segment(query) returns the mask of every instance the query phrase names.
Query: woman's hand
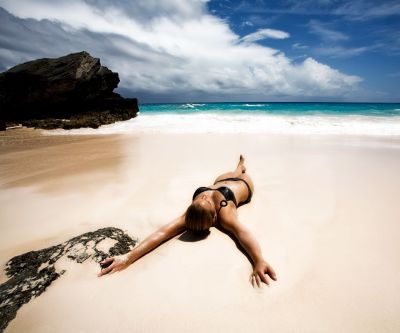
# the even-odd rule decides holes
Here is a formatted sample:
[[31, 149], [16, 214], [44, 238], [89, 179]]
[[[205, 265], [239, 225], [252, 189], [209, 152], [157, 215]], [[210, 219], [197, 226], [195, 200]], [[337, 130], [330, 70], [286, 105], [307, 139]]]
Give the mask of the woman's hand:
[[276, 274], [272, 267], [265, 261], [260, 261], [254, 265], [254, 268], [252, 273], [250, 277], [250, 280], [254, 288], [256, 283], [258, 287], [261, 287], [261, 281], [269, 286], [270, 282], [268, 278], [268, 277], [275, 281], [277, 280]]
[[98, 275], [99, 277], [106, 274], [111, 273], [113, 273], [117, 271], [120, 271], [126, 268], [131, 264], [128, 260], [128, 256], [125, 254], [126, 255], [122, 255], [114, 257], [108, 258], [100, 262], [100, 266], [104, 266], [106, 267], [102, 269]]

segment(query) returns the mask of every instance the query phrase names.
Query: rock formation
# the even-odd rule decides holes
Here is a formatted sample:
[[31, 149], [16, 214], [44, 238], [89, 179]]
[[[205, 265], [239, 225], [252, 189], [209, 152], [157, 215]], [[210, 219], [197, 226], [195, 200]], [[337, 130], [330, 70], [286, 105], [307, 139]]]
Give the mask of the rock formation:
[[49, 129], [56, 128], [62, 128], [67, 129], [83, 127], [89, 127], [96, 128], [103, 124], [107, 124], [122, 120], [126, 120], [135, 117], [138, 111], [137, 99], [124, 98], [113, 92], [119, 82], [118, 74], [101, 65], [99, 58], [94, 58], [86, 52], [80, 52], [54, 59], [40, 59], [18, 65], [0, 74], [0, 119], [8, 125], [22, 124], [29, 127], [36, 127]]
[[[93, 232], [89, 232], [73, 238], [61, 244], [40, 250], [28, 252], [13, 258], [6, 263], [6, 273], [9, 278], [7, 281], [0, 285], [0, 333], [4, 330], [12, 319], [14, 319], [19, 308], [30, 301], [34, 297], [38, 297], [57, 279], [63, 275], [66, 271], [58, 262], [67, 259], [78, 263], [82, 263], [88, 259], [99, 262], [110, 256], [120, 255], [129, 252], [135, 245], [138, 241], [132, 239], [121, 230], [116, 228], [108, 227]], [[103, 253], [104, 247], [100, 244], [110, 239], [113, 246]]]

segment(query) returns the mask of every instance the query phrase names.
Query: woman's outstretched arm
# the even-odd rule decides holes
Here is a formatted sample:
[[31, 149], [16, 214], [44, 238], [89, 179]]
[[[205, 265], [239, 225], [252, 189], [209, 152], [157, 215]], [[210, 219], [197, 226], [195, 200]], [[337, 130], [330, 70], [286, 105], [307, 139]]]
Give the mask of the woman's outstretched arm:
[[119, 256], [108, 258], [104, 260], [100, 263], [102, 266], [106, 265], [107, 267], [102, 269], [98, 276], [100, 276], [122, 270], [126, 268], [141, 257], [148, 253], [164, 242], [177, 235], [185, 230], [185, 224], [184, 220], [186, 216], [182, 215], [168, 224], [162, 227], [158, 230], [149, 236], [133, 249], [129, 253]]
[[236, 212], [232, 211], [225, 211], [221, 216], [221, 226], [228, 231], [233, 234], [250, 257], [253, 265], [253, 271], [250, 277], [253, 287], [255, 283], [260, 287], [262, 282], [268, 285], [270, 282], [267, 276], [276, 281], [277, 280], [276, 273], [267, 261], [263, 257], [261, 249], [258, 242], [251, 232], [240, 223], [237, 218]]

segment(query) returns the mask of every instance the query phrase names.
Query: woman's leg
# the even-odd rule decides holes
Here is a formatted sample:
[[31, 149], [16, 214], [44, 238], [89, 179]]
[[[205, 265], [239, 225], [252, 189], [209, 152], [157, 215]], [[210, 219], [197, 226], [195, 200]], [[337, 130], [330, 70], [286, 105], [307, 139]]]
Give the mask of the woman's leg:
[[237, 193], [234, 194], [237, 196], [238, 203], [245, 204], [251, 197], [251, 193], [254, 193], [254, 185], [252, 180], [246, 172], [246, 168], [244, 164], [244, 159], [242, 155], [240, 156], [239, 162], [235, 170], [231, 172], [225, 173], [216, 178], [214, 184], [218, 183], [218, 182], [228, 178], [236, 178], [244, 180], [250, 188], [251, 192], [250, 193], [247, 187], [243, 182], [239, 181], [237, 182], [242, 184], [242, 186], [238, 187], [242, 189]]
[[245, 178], [246, 167], [244, 165], [244, 158], [241, 154], [240, 157], [237, 167], [234, 171], [225, 173], [217, 177], [215, 181], [214, 180], [214, 184], [223, 179], [230, 178], [241, 178], [247, 180], [247, 178], [249, 178], [247, 174]]
[[[235, 178], [244, 180], [248, 186], [247, 186], [240, 181], [237, 182], [242, 183], [241, 189], [239, 192], [234, 194], [239, 196], [235, 199], [239, 200], [238, 203], [244, 204], [248, 202], [247, 200], [251, 199], [251, 194], [254, 193], [254, 185], [252, 180], [246, 172], [246, 168], [244, 164], [244, 158], [241, 154], [240, 157], [239, 162], [235, 170], [231, 172], [225, 173], [216, 178], [214, 184], [218, 183], [218, 182], [228, 178]], [[250, 188], [251, 192], [250, 193], [248, 187]]]

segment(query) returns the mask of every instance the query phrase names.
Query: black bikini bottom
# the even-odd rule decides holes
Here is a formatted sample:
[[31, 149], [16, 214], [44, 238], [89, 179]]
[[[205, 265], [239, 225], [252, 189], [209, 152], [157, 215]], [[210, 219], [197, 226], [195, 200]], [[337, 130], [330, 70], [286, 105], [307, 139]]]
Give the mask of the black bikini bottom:
[[251, 199], [253, 194], [249, 184], [243, 179], [241, 178], [227, 178], [225, 179], [224, 179], [217, 181], [214, 185], [219, 182], [226, 181], [240, 181], [245, 182], [243, 183], [247, 186], [248, 192], [248, 196], [246, 200], [242, 202], [241, 202], [236, 206], [239, 207], [248, 203], [250, 203]]

